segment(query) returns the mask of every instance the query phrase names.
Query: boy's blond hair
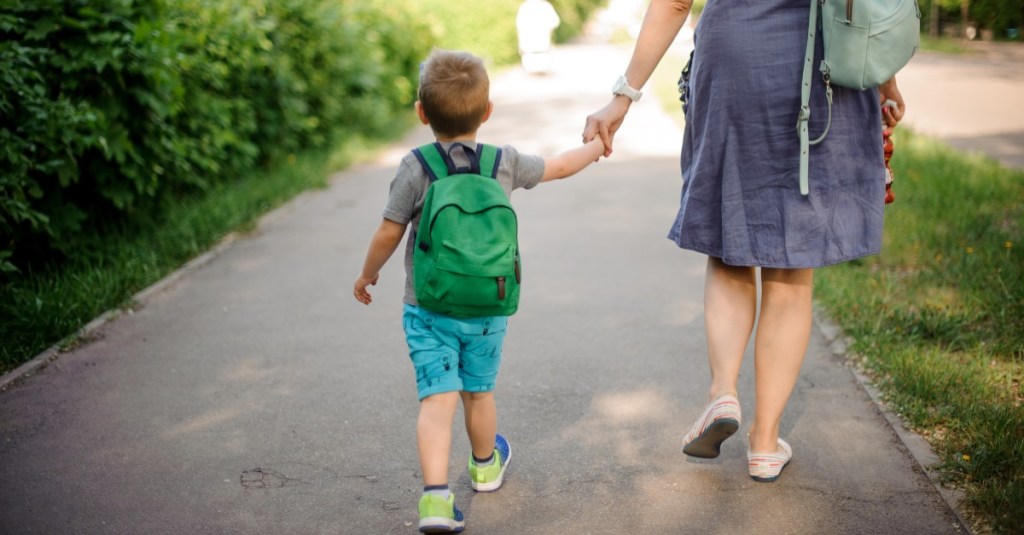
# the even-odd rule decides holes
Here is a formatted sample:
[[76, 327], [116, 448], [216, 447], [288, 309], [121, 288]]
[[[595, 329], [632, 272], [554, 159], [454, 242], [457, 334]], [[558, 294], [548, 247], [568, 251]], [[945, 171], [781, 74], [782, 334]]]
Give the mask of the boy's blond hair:
[[486, 115], [489, 102], [489, 78], [485, 67], [481, 59], [467, 52], [443, 50], [434, 50], [423, 65], [420, 76], [419, 99], [424, 113], [435, 133], [447, 137], [455, 137], [476, 132]]

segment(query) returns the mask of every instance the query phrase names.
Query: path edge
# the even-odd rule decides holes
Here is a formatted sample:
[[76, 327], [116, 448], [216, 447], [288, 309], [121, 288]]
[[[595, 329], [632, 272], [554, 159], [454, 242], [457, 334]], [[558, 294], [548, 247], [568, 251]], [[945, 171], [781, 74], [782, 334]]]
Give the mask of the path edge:
[[[149, 286], [132, 295], [123, 306], [108, 310], [91, 321], [74, 333], [57, 342], [20, 366], [0, 376], [0, 394], [41, 372], [63, 354], [70, 352], [89, 342], [100, 329], [124, 314], [129, 314], [144, 306], [155, 296], [169, 289], [193, 272], [208, 264], [226, 252], [236, 243], [261, 232], [263, 228], [308, 200], [310, 195], [320, 190], [312, 189], [300, 193], [289, 200], [258, 217], [251, 230], [237, 230], [229, 232], [216, 244]], [[338, 178], [346, 170], [329, 172], [328, 183]], [[361, 164], [357, 162], [350, 167], [357, 168]], [[374, 162], [377, 158], [370, 158], [366, 163]]]
[[855, 355], [848, 351], [852, 341], [821, 307], [817, 304], [814, 308], [814, 323], [818, 332], [824, 339], [826, 348], [831, 356], [835, 357], [850, 373], [860, 388], [867, 396], [914, 461], [920, 471], [925, 474], [932, 485], [947, 505], [959, 523], [959, 528], [965, 531], [967, 535], [976, 535], [963, 511], [964, 495], [962, 491], [944, 486], [941, 482], [938, 471], [932, 468], [941, 460], [925, 438], [909, 429], [898, 415], [890, 411], [881, 392], [871, 381], [856, 362]]

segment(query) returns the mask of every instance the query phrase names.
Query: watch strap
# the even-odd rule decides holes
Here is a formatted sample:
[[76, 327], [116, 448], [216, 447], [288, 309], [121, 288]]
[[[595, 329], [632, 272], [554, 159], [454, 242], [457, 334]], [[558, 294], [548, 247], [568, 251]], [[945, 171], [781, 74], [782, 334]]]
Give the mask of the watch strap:
[[634, 102], [638, 101], [641, 97], [643, 92], [630, 86], [624, 75], [619, 77], [613, 87], [613, 94], [625, 96]]

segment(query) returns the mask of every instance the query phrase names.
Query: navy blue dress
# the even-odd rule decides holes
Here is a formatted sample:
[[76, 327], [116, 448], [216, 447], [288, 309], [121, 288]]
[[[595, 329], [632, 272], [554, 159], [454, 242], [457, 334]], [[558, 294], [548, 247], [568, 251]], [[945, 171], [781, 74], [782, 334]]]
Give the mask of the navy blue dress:
[[[786, 268], [815, 268], [877, 253], [881, 250], [885, 174], [882, 148], [881, 113], [877, 90], [858, 91], [834, 86], [831, 129], [823, 142], [811, 147], [809, 159], [809, 196], [799, 193], [799, 137], [796, 129], [809, 14], [809, 0], [709, 0], [695, 31], [695, 51], [690, 75], [689, 100], [681, 159], [683, 186], [679, 212], [668, 236], [681, 247], [719, 258], [729, 265]], [[812, 140], [824, 130], [828, 115], [824, 84], [816, 68], [822, 55], [819, 31], [812, 87], [810, 131]]]

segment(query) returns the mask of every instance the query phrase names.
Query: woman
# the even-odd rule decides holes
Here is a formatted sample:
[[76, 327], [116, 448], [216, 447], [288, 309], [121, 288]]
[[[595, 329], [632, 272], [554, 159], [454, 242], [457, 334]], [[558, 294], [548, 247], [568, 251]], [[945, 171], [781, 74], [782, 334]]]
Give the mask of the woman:
[[[801, 195], [799, 185], [799, 140], [796, 128], [810, 7], [809, 0], [708, 1], [696, 30], [689, 84], [689, 100], [681, 160], [683, 185], [679, 212], [668, 236], [681, 247], [708, 255], [704, 300], [711, 381], [707, 407], [684, 438], [684, 452], [695, 457], [718, 457], [721, 443], [738, 429], [742, 418], [736, 388], [743, 355], [757, 315], [758, 268], [762, 295], [754, 345], [756, 404], [749, 433], [748, 470], [755, 481], [775, 481], [792, 457], [792, 449], [779, 435], [780, 419], [797, 379], [811, 333], [813, 269], [880, 252], [885, 174], [882, 149], [882, 123], [894, 128], [906, 110], [894, 79], [866, 92], [833, 86], [832, 123], [827, 137], [810, 151], [809, 195]], [[611, 102], [587, 118], [583, 141], [601, 137], [610, 156], [613, 138], [632, 103], [686, 20], [693, 0], [651, 0], [625, 74], [616, 82]], [[813, 77], [810, 126], [812, 139], [825, 128], [828, 112], [823, 80]], [[896, 106], [883, 108], [880, 103], [891, 99]], [[816, 57], [822, 57], [819, 34]]]

